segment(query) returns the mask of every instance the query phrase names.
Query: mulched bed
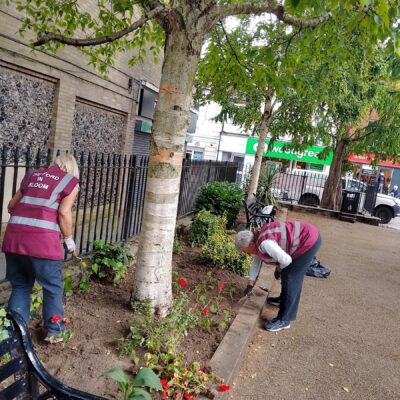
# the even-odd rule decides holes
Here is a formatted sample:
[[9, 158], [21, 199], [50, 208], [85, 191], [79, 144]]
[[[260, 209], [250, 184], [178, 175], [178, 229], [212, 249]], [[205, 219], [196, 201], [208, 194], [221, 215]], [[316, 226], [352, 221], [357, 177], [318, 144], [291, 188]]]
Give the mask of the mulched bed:
[[[133, 368], [129, 357], [119, 357], [120, 343], [117, 339], [126, 336], [128, 324], [133, 314], [129, 306], [130, 291], [132, 287], [134, 266], [129, 271], [126, 279], [119, 286], [105, 285], [92, 282], [88, 295], [77, 294], [66, 300], [65, 309], [65, 316], [71, 319], [71, 325], [74, 335], [66, 345], [45, 345], [42, 341], [42, 330], [39, 321], [32, 321], [31, 330], [36, 351], [48, 370], [63, 382], [76, 388], [109, 398], [117, 394], [117, 387], [115, 383], [101, 374], [114, 367], [119, 367], [129, 371]], [[199, 250], [183, 246], [183, 251], [173, 258], [174, 271], [188, 282], [183, 289], [191, 297], [191, 306], [199, 308], [193, 291], [197, 284], [204, 283], [208, 272], [227, 288], [222, 293], [220, 308], [231, 311], [231, 323], [240, 307], [238, 302], [246, 285], [246, 279], [230, 272], [203, 266], [198, 259]], [[198, 361], [205, 366], [219, 345], [226, 331], [222, 331], [217, 325], [208, 330], [199, 328], [190, 330], [181, 345], [181, 350], [185, 355], [188, 362]], [[215, 295], [215, 291], [208, 295]]]

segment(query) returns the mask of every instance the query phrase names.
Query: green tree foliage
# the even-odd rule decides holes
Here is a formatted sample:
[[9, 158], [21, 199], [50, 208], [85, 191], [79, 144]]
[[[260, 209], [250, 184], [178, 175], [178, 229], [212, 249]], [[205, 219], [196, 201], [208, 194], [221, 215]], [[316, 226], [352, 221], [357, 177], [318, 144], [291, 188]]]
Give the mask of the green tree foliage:
[[[325, 31], [331, 34], [342, 20], [347, 24], [341, 33], [345, 39], [355, 28], [369, 30], [369, 40], [385, 42], [387, 52], [392, 53], [398, 50], [397, 26], [392, 25], [391, 20], [397, 21], [399, 14], [399, 0], [326, 0], [322, 1], [308, 0], [211, 0], [99, 0], [90, 4], [98, 7], [89, 13], [86, 2], [73, 0], [15, 0], [22, 17], [21, 33], [32, 32], [38, 39], [31, 44], [45, 50], [57, 51], [62, 44], [78, 47], [89, 56], [89, 62], [105, 73], [108, 65], [113, 64], [117, 52], [128, 52], [131, 56], [131, 62], [140, 61], [150, 54], [157, 57], [162, 47], [164, 56], [160, 90], [153, 125], [151, 154], [148, 171], [149, 177], [146, 193], [146, 206], [144, 212], [135, 279], [135, 298], [142, 300], [150, 297], [154, 308], [165, 314], [172, 303], [172, 279], [171, 256], [176, 222], [171, 217], [177, 208], [179, 187], [180, 168], [195, 76], [200, 58], [201, 48], [207, 37], [217, 24], [229, 16], [248, 15], [271, 15], [271, 23], [298, 27], [307, 33], [308, 46], [300, 58], [305, 62], [315, 61], [313, 49], [317, 35], [324, 35], [324, 30], [308, 29], [329, 21]], [[155, 210], [161, 214], [156, 224], [152, 223]], [[290, 66], [295, 77], [297, 65], [294, 61]], [[167, 181], [170, 185], [167, 197], [164, 185]]]

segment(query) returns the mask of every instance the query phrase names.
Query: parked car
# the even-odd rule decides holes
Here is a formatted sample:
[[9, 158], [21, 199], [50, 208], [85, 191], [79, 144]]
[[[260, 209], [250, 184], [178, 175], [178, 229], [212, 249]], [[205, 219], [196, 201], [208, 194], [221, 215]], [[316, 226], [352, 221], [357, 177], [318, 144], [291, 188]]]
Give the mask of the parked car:
[[[374, 206], [373, 215], [379, 218], [381, 223], [386, 224], [390, 222], [392, 218], [400, 216], [400, 200], [393, 197], [381, 193], [377, 193], [376, 201]], [[367, 188], [366, 183], [355, 179], [342, 178], [342, 185], [343, 189], [362, 193], [362, 197], [360, 203], [361, 210], [359, 209], [361, 212], [364, 202], [365, 195]]]
[[[321, 201], [328, 174], [324, 172], [294, 169], [288, 173], [280, 173], [274, 184], [280, 198], [284, 200], [291, 200], [298, 201], [299, 204], [313, 206], [319, 206]], [[400, 200], [390, 196], [378, 193], [372, 214], [380, 219], [382, 223], [387, 224], [393, 218], [400, 215]], [[362, 213], [365, 200], [365, 195], [367, 188], [365, 183], [356, 179], [342, 178], [342, 188], [347, 190], [360, 192], [361, 196], [358, 211]]]

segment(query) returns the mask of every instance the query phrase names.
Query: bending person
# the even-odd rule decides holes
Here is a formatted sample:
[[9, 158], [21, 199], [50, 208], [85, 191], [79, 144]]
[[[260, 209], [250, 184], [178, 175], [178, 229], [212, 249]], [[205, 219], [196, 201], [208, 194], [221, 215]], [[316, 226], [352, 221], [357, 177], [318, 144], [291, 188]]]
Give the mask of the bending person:
[[279, 311], [277, 317], [265, 324], [264, 328], [268, 331], [277, 331], [290, 328], [290, 323], [296, 318], [305, 272], [322, 244], [318, 229], [314, 226], [305, 222], [295, 221], [278, 222], [278, 221], [263, 226], [260, 230], [239, 232], [236, 237], [235, 244], [238, 250], [254, 256], [250, 271], [249, 282], [244, 294], [251, 292], [260, 270], [262, 262], [271, 263], [278, 263], [275, 273], [276, 278], [280, 273], [282, 286], [279, 304]]

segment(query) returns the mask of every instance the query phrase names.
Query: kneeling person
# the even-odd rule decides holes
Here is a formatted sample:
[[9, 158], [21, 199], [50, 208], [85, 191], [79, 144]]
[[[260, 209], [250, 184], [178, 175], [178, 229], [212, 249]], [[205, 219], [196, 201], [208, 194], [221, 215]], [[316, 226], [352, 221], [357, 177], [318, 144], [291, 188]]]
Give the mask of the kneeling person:
[[249, 280], [245, 295], [251, 291], [258, 276], [262, 262], [279, 264], [276, 269], [276, 275], [280, 273], [282, 286], [279, 305], [279, 311], [276, 318], [265, 324], [264, 328], [269, 331], [277, 331], [290, 328], [290, 322], [296, 319], [303, 281], [307, 268], [320, 248], [321, 240], [318, 229], [313, 224], [297, 221], [289, 221], [282, 222], [278, 221], [264, 225], [261, 229], [253, 231], [242, 231], [237, 234], [235, 244], [238, 250], [254, 256], [250, 271]]

